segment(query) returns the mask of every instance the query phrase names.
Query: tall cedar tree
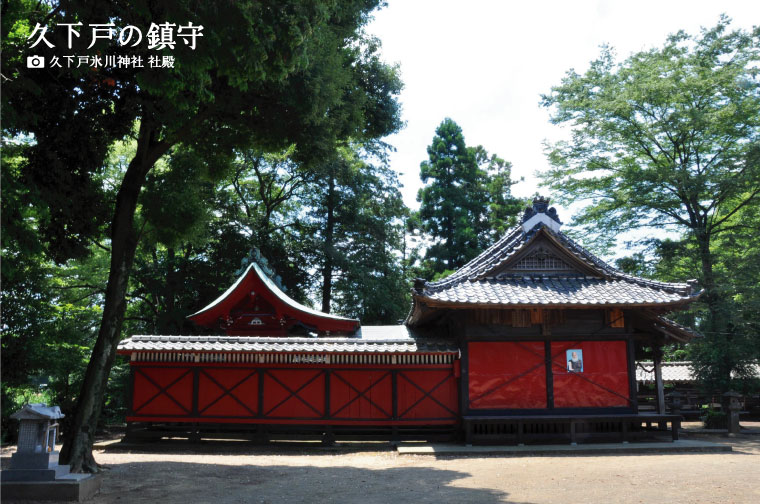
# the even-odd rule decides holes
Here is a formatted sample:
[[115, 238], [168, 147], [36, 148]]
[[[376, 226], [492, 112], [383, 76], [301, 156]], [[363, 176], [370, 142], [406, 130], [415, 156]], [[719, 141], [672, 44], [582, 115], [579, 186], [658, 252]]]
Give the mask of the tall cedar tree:
[[424, 229], [435, 241], [427, 251], [426, 258], [431, 261], [436, 272], [458, 268], [477, 255], [482, 245], [481, 236], [486, 227], [486, 217], [487, 201], [485, 189], [482, 184], [482, 174], [477, 164], [473, 150], [467, 148], [461, 128], [451, 119], [446, 118], [439, 126], [431, 144], [427, 149], [429, 159], [420, 164], [420, 178], [427, 185], [419, 190], [417, 199], [420, 203], [420, 216]]
[[716, 279], [716, 240], [723, 244], [735, 230], [735, 216], [760, 196], [760, 83], [758, 79], [760, 28], [749, 32], [727, 30], [730, 23], [724, 16], [714, 28], [703, 29], [698, 37], [679, 32], [669, 37], [663, 47], [635, 54], [616, 65], [613, 51], [606, 47], [584, 75], [569, 71], [559, 86], [543, 97], [543, 105], [552, 109], [552, 123], [571, 125], [572, 139], [547, 148], [552, 167], [543, 180], [566, 203], [580, 201], [588, 202], [574, 222], [608, 239], [623, 231], [638, 228], [667, 228], [686, 233], [695, 246], [683, 249], [695, 258], [698, 279], [705, 292], [701, 300], [707, 310], [698, 327], [707, 337], [695, 344], [710, 350], [694, 353], [697, 359], [707, 358], [695, 367], [701, 378], [716, 386], [725, 388], [738, 364], [732, 348], [731, 316], [735, 308], [723, 284]]
[[311, 200], [308, 204], [315, 229], [314, 238], [314, 266], [323, 272], [320, 290], [323, 312], [337, 310], [340, 314], [356, 317], [366, 324], [380, 324], [397, 323], [409, 307], [405, 297], [406, 288], [401, 265], [403, 232], [402, 219], [408, 212], [402, 199], [396, 174], [382, 163], [372, 164], [366, 158], [373, 157], [359, 145], [349, 144], [338, 149], [333, 157], [324, 167], [325, 175], [321, 178], [327, 182], [310, 190]]
[[426, 274], [439, 273], [461, 267], [494, 241], [506, 228], [513, 224], [521, 206], [520, 202], [511, 196], [511, 164], [495, 155], [489, 155], [483, 147], [467, 147], [460, 127], [451, 118], [446, 118], [439, 126], [431, 144], [427, 149], [429, 159], [420, 164], [420, 177], [425, 185], [418, 193], [417, 199], [420, 203], [419, 217], [423, 230], [434, 240], [426, 253]]
[[[36, 142], [25, 152], [24, 180], [30, 202], [39, 201], [48, 208], [39, 229], [50, 254], [60, 261], [87, 253], [87, 244], [107, 228], [110, 238], [110, 271], [104, 299], [102, 321], [78, 400], [72, 427], [66, 434], [61, 458], [75, 471], [97, 471], [91, 448], [109, 372], [113, 364], [125, 314], [128, 283], [140, 235], [134, 221], [140, 193], [154, 164], [179, 144], [189, 144], [206, 160], [230, 158], [234, 147], [253, 144], [270, 150], [296, 143], [303, 159], [317, 157], [342, 137], [379, 137], [399, 128], [399, 107], [393, 95], [400, 87], [394, 70], [378, 60], [376, 43], [364, 41], [359, 34], [378, 2], [362, 0], [305, 3], [294, 0], [219, 2], [192, 2], [188, 0], [119, 2], [39, 2], [27, 0], [3, 3], [3, 128], [6, 135], [33, 134]], [[107, 21], [118, 27], [133, 25], [146, 30], [154, 21], [205, 27], [195, 48], [179, 42], [173, 49], [149, 50], [147, 42], [131, 48], [101, 38], [89, 49], [87, 25]], [[26, 57], [36, 53], [49, 60], [67, 46], [67, 30], [58, 24], [83, 22], [85, 33], [74, 41], [73, 50], [106, 56], [137, 56], [146, 62], [156, 55], [174, 56], [174, 68], [65, 68], [27, 69]], [[109, 206], [97, 177], [111, 143], [129, 133], [137, 120], [136, 151], [119, 184], [114, 204]], [[31, 50], [27, 41], [36, 23], [46, 26], [53, 49], [41, 44]]]

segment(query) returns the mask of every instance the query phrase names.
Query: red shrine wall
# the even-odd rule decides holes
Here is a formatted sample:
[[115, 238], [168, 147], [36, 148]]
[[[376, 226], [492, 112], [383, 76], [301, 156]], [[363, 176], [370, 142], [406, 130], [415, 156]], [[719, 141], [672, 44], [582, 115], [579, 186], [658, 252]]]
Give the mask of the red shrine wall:
[[[547, 359], [545, 341], [512, 341], [507, 342], [469, 342], [468, 347], [468, 402], [470, 410], [527, 409], [547, 409], [553, 395], [553, 408], [620, 407], [631, 407], [630, 396], [627, 351], [626, 341], [555, 341], [550, 343], [551, 376], [552, 394], [547, 392]], [[568, 362], [574, 352], [578, 361], [573, 365]]]
[[469, 404], [471, 409], [498, 409], [531, 408], [542, 409], [547, 407], [546, 380], [546, 371], [543, 341], [535, 342], [469, 342], [468, 367]]
[[[588, 407], [623, 407], [630, 406], [629, 398], [630, 394], [626, 342], [622, 341], [585, 341], [581, 342], [551, 342], [554, 402], [555, 408]], [[568, 371], [566, 352], [577, 348], [583, 351], [583, 372]]]
[[382, 425], [453, 424], [458, 421], [458, 390], [454, 364], [426, 365], [362, 366], [283, 364], [278, 365], [169, 363], [132, 362], [133, 376], [131, 406], [127, 421], [235, 423], [262, 423], [335, 425], [370, 424]]

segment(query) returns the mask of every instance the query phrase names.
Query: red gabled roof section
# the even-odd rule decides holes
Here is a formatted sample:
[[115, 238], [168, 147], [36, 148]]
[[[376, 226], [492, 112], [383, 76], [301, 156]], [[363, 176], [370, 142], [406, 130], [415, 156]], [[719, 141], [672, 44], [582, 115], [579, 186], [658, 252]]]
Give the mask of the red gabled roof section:
[[323, 313], [301, 304], [287, 296], [262, 270], [256, 263], [252, 263], [229, 289], [209, 305], [187, 318], [202, 327], [224, 329], [228, 335], [288, 335], [293, 328], [322, 335], [353, 334], [361, 327], [359, 320]]

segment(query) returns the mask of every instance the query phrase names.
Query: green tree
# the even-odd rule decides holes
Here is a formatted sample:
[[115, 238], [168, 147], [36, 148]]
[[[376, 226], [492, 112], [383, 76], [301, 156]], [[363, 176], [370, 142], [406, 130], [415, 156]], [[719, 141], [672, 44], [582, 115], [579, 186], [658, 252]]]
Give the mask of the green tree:
[[[569, 70], [562, 83], [542, 98], [543, 105], [552, 109], [552, 123], [571, 125], [572, 139], [547, 147], [552, 169], [544, 175], [544, 181], [564, 202], [587, 202], [574, 222], [609, 240], [619, 232], [636, 228], [665, 228], [681, 232], [691, 245], [682, 249], [697, 266], [697, 277], [705, 292], [701, 300], [706, 311], [697, 324], [705, 334], [706, 365], [696, 367], [702, 376], [725, 387], [738, 364], [732, 349], [729, 325], [734, 306], [723, 282], [716, 277], [716, 246], [735, 231], [734, 219], [745, 207], [757, 201], [760, 190], [760, 84], [757, 79], [760, 44], [760, 31], [728, 31], [730, 21], [724, 17], [716, 26], [692, 37], [681, 31], [669, 37], [663, 47], [637, 53], [618, 64], [611, 49], [606, 47], [584, 75]], [[709, 367], [711, 378], [702, 372]]]
[[487, 237], [485, 246], [489, 246], [504, 235], [509, 229], [517, 224], [517, 217], [525, 206], [525, 202], [511, 195], [511, 187], [518, 182], [511, 179], [512, 163], [501, 158], [496, 154], [490, 154], [481, 146], [476, 146], [475, 151], [476, 160], [485, 177], [484, 185], [488, 196], [488, 200], [486, 217], [487, 221], [486, 230]]
[[81, 383], [90, 349], [94, 340], [100, 313], [96, 300], [103, 292], [102, 286], [107, 270], [107, 257], [103, 249], [91, 256], [85, 266], [77, 261], [70, 261], [63, 265], [56, 265], [46, 257], [36, 229], [40, 221], [46, 217], [44, 209], [36, 205], [29, 205], [31, 191], [23, 184], [24, 140], [14, 141], [6, 139], [2, 152], [1, 184], [3, 188], [2, 209], [2, 289], [0, 299], [3, 311], [0, 332], [2, 379], [2, 428], [4, 441], [14, 435], [18, 423], [8, 417], [26, 402], [45, 402], [59, 404], [66, 412], [71, 410]]
[[405, 292], [407, 283], [401, 268], [403, 231], [403, 218], [408, 211], [400, 194], [397, 175], [384, 164], [382, 157], [375, 164], [368, 161], [372, 156], [357, 144], [340, 147], [335, 156], [324, 168], [327, 176], [320, 178], [320, 184], [311, 186], [309, 192], [312, 196], [308, 205], [314, 230], [313, 265], [322, 271], [321, 291], [322, 311], [329, 312], [333, 310], [345, 315], [359, 318], [364, 324], [395, 323], [404, 316], [408, 308]]
[[221, 219], [238, 224], [239, 231], [250, 236], [248, 250], [255, 248], [268, 260], [270, 266], [281, 278], [283, 286], [287, 288], [288, 295], [303, 303], [308, 299], [309, 279], [306, 255], [309, 248], [310, 233], [305, 222], [305, 201], [312, 186], [319, 181], [313, 169], [308, 168], [294, 158], [295, 151], [293, 146], [280, 153], [264, 153], [251, 150], [241, 151], [228, 191], [232, 194], [226, 199], [231, 205], [220, 201], [220, 206], [227, 208], [227, 214]]
[[433, 240], [425, 255], [427, 273], [439, 273], [461, 267], [494, 241], [504, 230], [515, 222], [515, 216], [520, 208], [520, 202], [511, 196], [511, 164], [495, 155], [491, 155], [481, 146], [467, 148], [461, 128], [452, 119], [446, 118], [438, 127], [432, 142], [427, 151], [430, 159], [420, 164], [420, 176], [425, 186], [419, 190], [417, 199], [420, 203], [419, 218], [424, 230]]
[[[28, 146], [23, 173], [31, 195], [49, 208], [39, 226], [49, 253], [61, 262], [69, 257], [87, 255], [88, 245], [107, 229], [110, 240], [110, 267], [100, 327], [62, 455], [74, 470], [98, 471], [91, 450], [106, 385], [123, 325], [130, 275], [140, 235], [135, 219], [141, 193], [156, 162], [182, 143], [214, 167], [216, 159], [231, 156], [233, 148], [251, 145], [273, 150], [297, 143], [301, 158], [318, 157], [340, 138], [381, 136], [399, 128], [398, 105], [392, 93], [399, 88], [395, 70], [379, 61], [376, 41], [364, 39], [359, 32], [378, 2], [355, 1], [303, 3], [299, 1], [198, 3], [181, 0], [160, 3], [66, 2], [43, 3], [21, 0], [3, 7], [4, 130], [11, 135], [32, 134], [36, 142]], [[175, 57], [174, 69], [72, 69], [47, 67], [43, 72], [26, 68], [25, 57], [30, 54], [26, 40], [36, 22], [49, 27], [58, 46], [65, 47], [66, 30], [54, 30], [58, 23], [91, 23], [106, 19], [118, 26], [147, 27], [157, 20], [204, 26], [204, 36], [194, 49], [184, 43], [163, 51]], [[131, 132], [134, 122], [139, 120], [135, 155], [128, 163], [110, 203], [98, 180], [109, 146]], [[102, 39], [92, 48], [103, 56], [128, 54], [147, 60], [156, 54], [144, 45], [125, 49]], [[37, 47], [42, 55], [50, 57], [54, 52]]]

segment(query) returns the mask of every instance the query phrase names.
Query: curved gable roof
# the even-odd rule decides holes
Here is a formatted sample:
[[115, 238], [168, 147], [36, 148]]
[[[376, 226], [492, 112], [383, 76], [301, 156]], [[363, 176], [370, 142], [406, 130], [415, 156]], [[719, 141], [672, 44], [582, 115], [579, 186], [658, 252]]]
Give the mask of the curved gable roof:
[[274, 306], [278, 316], [287, 316], [319, 331], [328, 332], [355, 332], [360, 326], [359, 320], [321, 312], [299, 303], [288, 296], [269, 278], [254, 261], [227, 291], [201, 310], [187, 317], [196, 324], [206, 327], [216, 327], [220, 320], [227, 320], [232, 310], [248, 299], [254, 293], [262, 297], [269, 303]]
[[[449, 276], [434, 282], [416, 282], [413, 292], [413, 306], [406, 323], [414, 325], [419, 318], [422, 305], [458, 308], [475, 307], [618, 307], [657, 306], [674, 308], [694, 300], [700, 295], [693, 283], [668, 283], [641, 278], [621, 272], [587, 250], [559, 230], [559, 222], [553, 209], [537, 208], [535, 202], [526, 224], [515, 227], [489, 248]], [[562, 267], [554, 271], [543, 269], [515, 268], [521, 259], [529, 256], [539, 246], [555, 253]]]

